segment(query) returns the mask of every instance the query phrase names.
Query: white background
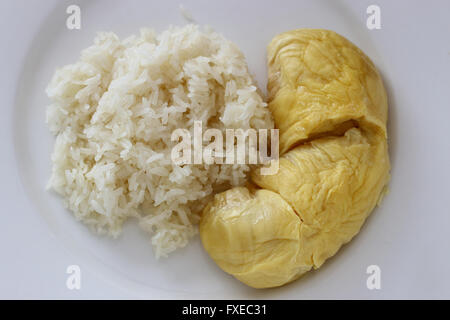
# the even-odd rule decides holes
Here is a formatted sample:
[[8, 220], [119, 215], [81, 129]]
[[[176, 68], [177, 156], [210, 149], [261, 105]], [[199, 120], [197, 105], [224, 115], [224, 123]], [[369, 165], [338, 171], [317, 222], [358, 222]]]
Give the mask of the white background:
[[[448, 138], [450, 131], [450, 39], [450, 1], [256, 1], [184, 1], [36, 1], [0, 1], [0, 32], [2, 43], [0, 54], [1, 139], [0, 176], [0, 298], [260, 298], [264, 299], [361, 298], [365, 299], [392, 298], [450, 298], [450, 211], [449, 207], [450, 145]], [[265, 46], [276, 33], [302, 27], [319, 27], [332, 29], [346, 36], [364, 50], [380, 69], [389, 94], [390, 111], [389, 127], [392, 176], [389, 195], [369, 219], [358, 236], [320, 269], [285, 287], [267, 290], [252, 290], [220, 271], [202, 250], [197, 238], [185, 249], [162, 261], [154, 261], [148, 239], [132, 224], [127, 224], [123, 237], [117, 240], [96, 237], [79, 224], [62, 208], [60, 199], [43, 191], [50, 168], [50, 154], [53, 141], [45, 126], [45, 107], [48, 102], [43, 91], [55, 67], [76, 61], [80, 51], [91, 43], [96, 30], [114, 31], [121, 36], [137, 33], [140, 26], [154, 27], [160, 32], [172, 24], [181, 25], [186, 23], [177, 7], [181, 2], [200, 24], [209, 24], [241, 47], [261, 87], [266, 87]], [[70, 4], [80, 4], [82, 16], [82, 30], [70, 31], [65, 28], [65, 8]], [[72, 264], [80, 265], [82, 273], [82, 290], [68, 290], [66, 286], [66, 267]], [[381, 290], [366, 289], [366, 267], [372, 264], [379, 265], [382, 271]], [[366, 9], [371, 3], [381, 6], [381, 30], [367, 30], [366, 25]]]

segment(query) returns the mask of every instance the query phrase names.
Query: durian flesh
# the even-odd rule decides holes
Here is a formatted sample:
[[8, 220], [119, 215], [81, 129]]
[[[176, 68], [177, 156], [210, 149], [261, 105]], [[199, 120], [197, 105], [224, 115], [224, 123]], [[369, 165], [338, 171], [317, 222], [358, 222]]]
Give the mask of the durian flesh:
[[280, 131], [280, 150], [279, 171], [273, 175], [261, 175], [259, 170], [254, 170], [250, 176], [256, 188], [239, 187], [220, 193], [204, 210], [200, 224], [200, 233], [203, 245], [211, 257], [221, 268], [249, 286], [260, 288], [280, 286], [296, 279], [313, 268], [318, 268], [342, 246], [356, 235], [367, 217], [379, 201], [389, 180], [389, 163], [386, 128], [387, 114], [387, 98], [380, 75], [368, 57], [352, 43], [336, 33], [326, 30], [301, 29], [277, 35], [268, 46], [269, 90], [269, 104], [276, 126]]

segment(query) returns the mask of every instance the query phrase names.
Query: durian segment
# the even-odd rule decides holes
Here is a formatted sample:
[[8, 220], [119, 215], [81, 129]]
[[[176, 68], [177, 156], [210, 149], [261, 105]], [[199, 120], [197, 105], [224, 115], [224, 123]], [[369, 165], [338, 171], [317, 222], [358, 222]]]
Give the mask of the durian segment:
[[295, 279], [301, 274], [309, 270], [312, 266], [300, 266], [297, 260], [301, 250], [300, 231], [301, 221], [289, 204], [277, 194], [268, 190], [256, 190], [252, 193], [246, 187], [237, 187], [216, 195], [213, 201], [205, 208], [200, 225], [200, 235], [204, 247], [211, 257], [222, 269], [248, 285], [257, 288], [263, 288], [279, 286]]
[[269, 107], [275, 120], [275, 125], [280, 131], [280, 155], [298, 143], [324, 133], [332, 132], [348, 121], [355, 120], [359, 122], [361, 127], [369, 127], [386, 137], [387, 104], [387, 96], [379, 74], [372, 62], [362, 51], [345, 38], [330, 30], [301, 29], [280, 34], [273, 39], [268, 47], [268, 78]]
[[325, 260], [335, 254], [341, 245], [351, 240], [359, 231], [364, 221], [376, 205], [381, 194], [389, 178], [389, 163], [386, 140], [381, 136], [374, 134], [364, 134], [359, 128], [354, 128], [347, 131], [344, 136], [321, 138], [295, 148], [282, 156], [279, 163], [280, 167], [278, 173], [274, 175], [261, 175], [259, 170], [252, 171], [252, 180], [260, 187], [274, 192], [278, 194], [289, 203], [308, 227], [308, 240], [303, 243], [303, 248], [301, 252], [306, 257], [300, 257], [298, 261], [309, 261], [312, 255], [314, 268], [320, 267]]

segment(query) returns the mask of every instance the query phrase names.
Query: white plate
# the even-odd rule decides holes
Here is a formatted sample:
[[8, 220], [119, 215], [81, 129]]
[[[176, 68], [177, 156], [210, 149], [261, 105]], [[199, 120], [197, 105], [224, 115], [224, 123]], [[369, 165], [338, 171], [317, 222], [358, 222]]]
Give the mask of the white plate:
[[[28, 2], [11, 0], [0, 5], [3, 15], [2, 90], [4, 116], [1, 125], [3, 158], [1, 191], [3, 207], [2, 223], [0, 228], [2, 256], [0, 297], [126, 298], [385, 298], [450, 297], [450, 210], [448, 205], [450, 173], [449, 102], [450, 44], [447, 40], [450, 25], [445, 14], [449, 12], [450, 2], [439, 2], [432, 8], [420, 1], [378, 1], [381, 11], [381, 29], [369, 31], [366, 26], [366, 8], [372, 3], [368, 1], [259, 1], [255, 0], [199, 1], [76, 1], [81, 8], [82, 30], [68, 30], [65, 25], [67, 6], [73, 2], [56, 1]], [[187, 23], [178, 9], [181, 2], [199, 24], [207, 24], [239, 45], [247, 57], [250, 69], [256, 76], [261, 88], [266, 85], [265, 47], [271, 38], [279, 32], [302, 27], [328, 28], [348, 37], [371, 57], [382, 73], [389, 93], [390, 105], [389, 133], [392, 168], [391, 190], [380, 208], [376, 209], [358, 236], [320, 269], [285, 287], [268, 290], [255, 290], [247, 287], [222, 272], [208, 257], [197, 238], [187, 247], [160, 261], [154, 260], [148, 237], [131, 222], [127, 223], [122, 237], [117, 240], [99, 237], [91, 233], [63, 208], [61, 198], [44, 190], [50, 171], [50, 155], [54, 141], [45, 124], [45, 110], [48, 103], [44, 90], [56, 67], [76, 61], [81, 50], [90, 45], [97, 31], [113, 31], [123, 37], [137, 32], [141, 26], [152, 27], [161, 32], [171, 24], [180, 25]], [[73, 264], [80, 265], [82, 272], [82, 290], [73, 291], [66, 289], [66, 267]], [[374, 263], [382, 270], [382, 290], [368, 290], [366, 268]]]

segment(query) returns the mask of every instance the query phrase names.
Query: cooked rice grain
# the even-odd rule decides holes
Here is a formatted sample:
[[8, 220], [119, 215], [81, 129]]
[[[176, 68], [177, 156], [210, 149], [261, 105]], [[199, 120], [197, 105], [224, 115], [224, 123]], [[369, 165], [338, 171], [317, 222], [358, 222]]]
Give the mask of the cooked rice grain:
[[245, 165], [190, 165], [178, 166], [171, 162], [171, 151], [176, 142], [171, 142], [171, 133], [178, 128], [185, 128], [193, 132], [194, 120], [202, 120], [203, 129], [217, 128], [225, 132], [225, 128], [273, 128], [271, 117], [249, 73], [245, 59], [238, 47], [217, 33], [191, 25], [181, 28], [172, 27], [159, 35], [148, 29], [143, 29], [139, 36], [132, 36], [122, 41], [113, 33], [99, 33], [93, 46], [83, 50], [79, 61], [57, 70], [47, 89], [47, 93], [52, 102], [47, 111], [48, 126], [56, 138], [52, 159], [53, 165], [49, 186], [63, 196], [66, 205], [78, 219], [99, 233], [118, 236], [126, 219], [136, 216], [141, 227], [150, 233], [155, 255], [164, 256], [176, 249], [186, 245], [190, 237], [196, 233], [196, 226], [202, 208], [215, 191], [244, 183], [249, 168]]

